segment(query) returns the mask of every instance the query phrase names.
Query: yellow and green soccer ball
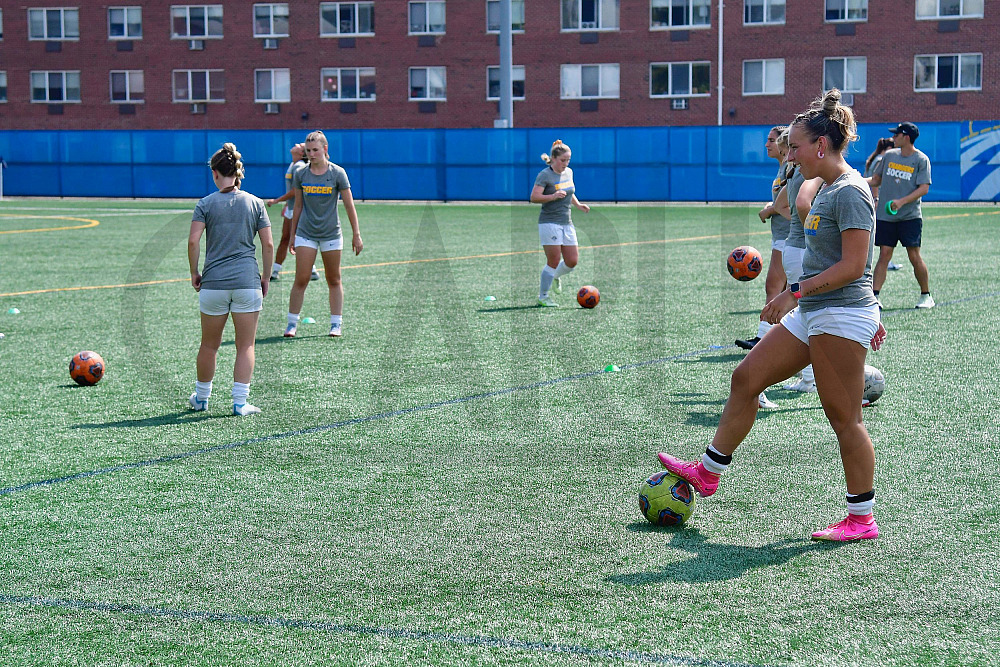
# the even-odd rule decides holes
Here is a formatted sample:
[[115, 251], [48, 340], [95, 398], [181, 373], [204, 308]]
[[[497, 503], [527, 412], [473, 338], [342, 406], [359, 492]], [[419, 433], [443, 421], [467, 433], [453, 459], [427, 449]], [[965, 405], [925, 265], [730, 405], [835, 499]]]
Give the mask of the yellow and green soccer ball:
[[695, 510], [696, 502], [695, 492], [688, 482], [668, 471], [662, 471], [654, 474], [643, 482], [639, 490], [639, 505], [641, 513], [652, 524], [663, 526], [675, 526], [684, 523]]

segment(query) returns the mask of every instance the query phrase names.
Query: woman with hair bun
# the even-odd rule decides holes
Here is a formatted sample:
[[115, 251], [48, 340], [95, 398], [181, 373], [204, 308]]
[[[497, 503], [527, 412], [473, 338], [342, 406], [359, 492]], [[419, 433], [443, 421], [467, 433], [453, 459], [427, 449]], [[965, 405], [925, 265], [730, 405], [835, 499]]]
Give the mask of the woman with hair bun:
[[847, 163], [843, 152], [856, 137], [856, 125], [851, 108], [840, 104], [840, 92], [834, 88], [796, 117], [790, 128], [788, 160], [796, 163], [806, 179], [821, 177], [824, 187], [816, 197], [804, 223], [806, 246], [801, 282], [795, 282], [768, 303], [761, 315], [775, 327], [753, 348], [733, 372], [730, 393], [713, 440], [699, 461], [686, 462], [665, 453], [658, 454], [662, 466], [688, 481], [702, 497], [713, 495], [735, 452], [753, 426], [757, 411], [757, 396], [761, 390], [794, 374], [811, 361], [823, 409], [838, 439], [847, 488], [847, 518], [811, 534], [814, 540], [847, 541], [876, 538], [879, 532], [873, 516], [875, 455], [872, 441], [862, 422], [861, 401], [864, 384], [864, 365], [868, 348], [878, 349], [886, 337], [873, 291], [871, 274], [875, 209], [867, 182]]
[[546, 261], [541, 273], [538, 305], [542, 307], [559, 307], [550, 295], [550, 290], [561, 293], [561, 277], [571, 272], [578, 263], [578, 245], [575, 228], [571, 218], [571, 206], [588, 213], [591, 207], [580, 202], [576, 196], [572, 170], [569, 166], [571, 155], [570, 147], [557, 139], [550, 149], [551, 155], [543, 153], [540, 157], [548, 166], [537, 175], [530, 197], [532, 203], [542, 204], [539, 220], [539, 234]]
[[[234, 323], [236, 354], [232, 394], [233, 414], [242, 416], [259, 413], [260, 409], [250, 404], [248, 399], [255, 358], [255, 339], [259, 315], [268, 290], [274, 252], [270, 223], [263, 200], [239, 189], [244, 173], [240, 154], [233, 143], [227, 143], [211, 157], [210, 166], [218, 191], [201, 199], [195, 208], [189, 234], [188, 253], [192, 285], [199, 294], [202, 339], [197, 358], [197, 375], [196, 390], [188, 399], [194, 411], [206, 411], [215, 373], [217, 356], [226, 322], [231, 317]], [[264, 271], [258, 272], [254, 241], [255, 234], [260, 237]], [[206, 234], [206, 253], [203, 271], [199, 274], [200, 244], [202, 234]]]

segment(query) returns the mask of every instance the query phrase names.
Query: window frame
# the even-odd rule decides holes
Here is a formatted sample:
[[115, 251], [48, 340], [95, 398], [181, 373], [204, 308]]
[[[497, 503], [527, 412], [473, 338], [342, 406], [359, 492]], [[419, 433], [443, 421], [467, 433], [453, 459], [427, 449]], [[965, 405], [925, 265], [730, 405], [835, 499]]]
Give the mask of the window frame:
[[[320, 73], [320, 101], [325, 103], [328, 102], [338, 103], [343, 102], [363, 102], [372, 103], [377, 100], [377, 87], [374, 95], [370, 97], [360, 97], [361, 88], [362, 72], [370, 72], [371, 79], [376, 80], [376, 67], [352, 66], [348, 67], [329, 67], [321, 68]], [[358, 83], [357, 88], [358, 92], [358, 96], [354, 97], [344, 97], [340, 95], [343, 88], [343, 72], [347, 70], [354, 71]], [[334, 72], [336, 72], [338, 83], [337, 85], [338, 97], [334, 98], [326, 95], [325, 79]]]
[[[109, 99], [112, 104], [145, 104], [144, 91], [144, 72], [141, 70], [109, 70]], [[117, 74], [124, 74], [125, 78], [126, 98], [121, 100], [114, 99], [114, 76]], [[143, 96], [142, 99], [132, 99], [132, 75], [138, 74], [142, 77], [140, 94]]]
[[[520, 3], [522, 19], [524, 22], [524, 6], [525, 0], [511, 0], [512, 4], [512, 34], [522, 34], [525, 32], [524, 23], [522, 22], [520, 28], [515, 27], [514, 18], [515, 14], [514, 5]], [[500, 28], [494, 29], [490, 28], [490, 6], [496, 4], [498, 6], [501, 0], [486, 0], [486, 34], [500, 34]]]
[[0, 70], [0, 104], [7, 103], [8, 99], [8, 79], [6, 70]]
[[[171, 94], [173, 103], [188, 104], [210, 103], [214, 104], [225, 103], [225, 83], [224, 74], [225, 70], [220, 68], [209, 68], [207, 69], [173, 69], [171, 72]], [[203, 73], [206, 77], [206, 90], [208, 97], [207, 99], [194, 99], [190, 98], [192, 77], [196, 73]], [[175, 78], [178, 73], [186, 73], [189, 98], [185, 99], [178, 99], [176, 95], [176, 88], [174, 84]], [[212, 73], [217, 73], [223, 77], [222, 82], [223, 97], [220, 99], [212, 99]]]
[[[751, 59], [743, 60], [741, 66], [741, 89], [743, 97], [776, 96], [783, 96], [785, 93], [785, 74], [786, 70], [784, 58], [767, 58], [763, 59]], [[750, 63], [761, 63], [762, 67], [762, 92], [747, 92], [746, 87], [746, 66]], [[780, 62], [782, 66], [782, 83], [780, 91], [772, 92], [767, 91], [767, 62]]]
[[[866, 23], [869, 19], [869, 4], [868, 0], [857, 0], [864, 3], [864, 18], [851, 18], [849, 15], [850, 8], [848, 4], [854, 0], [824, 0], [823, 5], [824, 23]], [[828, 5], [830, 1], [840, 2], [842, 5], [843, 18], [836, 18], [832, 19], [828, 17], [829, 12]]]
[[[620, 63], [586, 63], [582, 64], [560, 64], [560, 100], [591, 100], [614, 99], [621, 99]], [[582, 81], [584, 67], [598, 67], [598, 81], [600, 90], [597, 95], [584, 95]], [[565, 73], [568, 68], [579, 68], [580, 72], [581, 88], [579, 96], [566, 96], [564, 93], [564, 87]], [[616, 94], [612, 95], [603, 94], [604, 80], [604, 68], [611, 67], [616, 68], [618, 75], [618, 90]]]
[[[253, 73], [254, 77], [254, 103], [291, 103], [290, 82], [290, 68], [255, 68]], [[270, 84], [271, 92], [273, 97], [269, 99], [265, 99], [260, 96], [260, 91], [258, 83], [258, 75], [264, 72], [270, 73]], [[276, 74], [284, 73], [287, 95], [286, 97], [274, 97], [276, 89], [280, 89], [280, 85], [276, 86], [275, 81]]]
[[0, 41], [4, 40], [3, 39], [3, 10], [4, 9], [0, 8]]
[[[512, 99], [515, 101], [521, 101], [525, 100], [524, 89], [526, 74], [526, 67], [523, 65], [512, 65], [512, 88], [516, 88], [513, 83], [519, 80], [513, 76], [518, 69], [521, 73], [520, 81], [522, 85], [522, 94], [519, 96], [512, 90]], [[500, 98], [499, 94], [495, 97], [490, 96], [491, 77], [490, 76], [494, 69], [499, 77], [500, 69], [500, 65], [495, 66], [487, 65], [487, 84], [486, 97], [487, 101], [494, 101], [499, 102]]]
[[[28, 17], [28, 37], [29, 41], [79, 41], [79, 7], [27, 7]], [[58, 37], [48, 36], [48, 12], [60, 12], [60, 28], [63, 36]], [[32, 35], [32, 21], [31, 17], [33, 12], [43, 12], [44, 36], [38, 37]], [[74, 12], [76, 15], [76, 36], [66, 36], [66, 12]]]
[[[139, 41], [143, 39], [142, 30], [142, 5], [114, 5], [108, 7], [108, 39], [111, 41]], [[125, 34], [121, 35], [112, 35], [112, 12], [117, 10], [124, 12], [123, 30]], [[128, 18], [129, 10], [137, 10], [139, 14], [139, 35], [134, 35], [128, 34], [128, 31], [130, 23]]]
[[[445, 0], [409, 0], [407, 4], [407, 36], [434, 35], [442, 35], [446, 34], [447, 26], [447, 10]], [[444, 24], [440, 30], [431, 30], [429, 11], [432, 4], [439, 4], [445, 11]], [[424, 5], [424, 31], [412, 31], [411, 11], [414, 5]]]
[[[914, 56], [913, 83], [913, 89], [915, 93], [962, 92], [969, 92], [982, 91], [983, 75], [983, 52], [968, 52], [966, 53], [926, 54], [918, 54]], [[939, 62], [942, 57], [946, 58], [957, 57], [956, 68], [958, 87], [950, 88], [937, 88]], [[977, 87], [961, 87], [962, 67], [962, 57], [977, 56], [979, 60], [979, 81]], [[934, 73], [935, 88], [917, 88], [917, 75], [918, 59], [923, 58], [935, 58]]]
[[[786, 24], [787, 10], [787, 0], [759, 0], [763, 5], [764, 20], [760, 21], [747, 21], [747, 15], [748, 3], [754, 0], [744, 0], [744, 6], [743, 25], [747, 27], [752, 26], [773, 26]], [[776, 4], [781, 4], [785, 9], [781, 21], [776, 21], [768, 17], [771, 7]]]
[[[711, 16], [712, 4], [711, 0], [704, 1], [703, 4], [707, 5], [709, 13], [707, 23], [696, 23], [660, 25], [654, 24], [653, 18], [654, 0], [650, 0], [649, 5], [649, 31], [691, 30], [712, 29]], [[694, 13], [694, 9], [693, 5], [696, 0], [683, 0], [687, 2], [689, 16], [693, 21]], [[675, 0], [660, 0], [672, 4]]]
[[[170, 5], [170, 18], [171, 40], [197, 40], [220, 39], [224, 39], [224, 6], [221, 4], [206, 4], [202, 5]], [[191, 10], [195, 8], [205, 9], [205, 27], [206, 33], [203, 35], [194, 35], [190, 34], [191, 26]], [[186, 10], [186, 26], [189, 34], [182, 35], [174, 31], [175, 25], [175, 10], [182, 10]], [[211, 18], [208, 10], [217, 8], [219, 12], [218, 18], [220, 27], [220, 33], [216, 35], [207, 33], [211, 22]]]
[[[669, 99], [699, 97], [710, 97], [712, 93], [711, 90], [711, 61], [707, 60], [699, 60], [697, 61], [677, 61], [651, 62], [649, 66], [649, 95], [650, 99]], [[678, 93], [654, 94], [653, 89], [653, 68], [659, 66], [664, 66], [668, 68], [668, 89], [673, 89], [673, 65], [687, 65], [688, 73], [688, 82], [691, 92], [687, 93]], [[693, 83], [693, 71], [695, 65], [704, 66], [708, 67], [708, 90], [704, 93], [699, 93], [693, 92], [694, 88]]]
[[[254, 3], [252, 7], [253, 37], [258, 38], [269, 39], [286, 38], [290, 36], [290, 27], [283, 33], [279, 32], [275, 32], [275, 14], [274, 9], [277, 7], [284, 7], [286, 24], [289, 20], [289, 8], [287, 2], [267, 2], [263, 3]], [[257, 12], [260, 7], [266, 7], [270, 10], [268, 14], [269, 28], [269, 33], [259, 33]]]
[[568, 1], [577, 2], [577, 14], [582, 17], [582, 3], [589, 0], [560, 0], [559, 4], [560, 18], [560, 32], [567, 33], [590, 32], [613, 32], [620, 31], [621, 27], [621, 0], [611, 0], [616, 3], [617, 11], [617, 21], [615, 25], [610, 27], [603, 25], [605, 24], [602, 7], [603, 0], [592, 0], [595, 4], [595, 15], [597, 19], [595, 27], [583, 27], [583, 21], [579, 21], [578, 27], [565, 27], [564, 3]]
[[[408, 101], [415, 102], [447, 102], [447, 66], [418, 66], [408, 68]], [[443, 74], [443, 78], [444, 97], [413, 97], [413, 82], [412, 77], [415, 70], [425, 70], [425, 78], [429, 70], [441, 70]], [[425, 82], [425, 87], [430, 95], [430, 86]]]
[[[32, 70], [29, 74], [29, 81], [31, 88], [31, 103], [46, 104], [79, 104], [82, 100], [82, 90], [80, 87], [80, 78], [81, 70]], [[42, 100], [35, 99], [34, 94], [35, 86], [33, 80], [36, 74], [41, 74], [45, 75], [47, 80], [53, 74], [60, 74], [62, 79], [63, 99], [59, 100], [48, 99], [48, 92], [50, 89], [48, 82], [45, 88], [46, 94], [46, 99]], [[77, 81], [77, 90], [80, 95], [79, 99], [67, 99], [67, 75], [75, 74]]]
[[[329, 2], [321, 2], [319, 8], [319, 34], [321, 38], [364, 37], [375, 36], [374, 22], [375, 24], [374, 2], [371, 0], [356, 0], [358, 1], [340, 2], [333, 1]], [[340, 32], [340, 27], [341, 23], [339, 17], [340, 8], [345, 5], [353, 5], [354, 9], [354, 24], [355, 32]], [[338, 19], [336, 23], [337, 32], [324, 32], [324, 7], [328, 10], [332, 9], [338, 13]], [[372, 30], [369, 32], [360, 32], [359, 7], [366, 6], [370, 8], [371, 16], [371, 24]]]
[[968, 0], [960, 0], [961, 9], [959, 15], [944, 15], [940, 13], [941, 9], [941, 0], [931, 0], [936, 4], [937, 10], [937, 14], [933, 15], [923, 15], [919, 14], [919, 10], [920, 0], [915, 1], [915, 20], [922, 21], [956, 20], [973, 19], [983, 19], [985, 16], [985, 0], [982, 3], [983, 7], [979, 13], [965, 13], [964, 6]]
[[[823, 61], [823, 91], [829, 90], [834, 87], [837, 87], [842, 93], [863, 94], [867, 92], [867, 56], [839, 56], [837, 57], [825, 57]], [[864, 61], [864, 74], [865, 85], [860, 89], [851, 89], [847, 88], [847, 61]], [[843, 73], [844, 87], [829, 85], [826, 78], [826, 71], [827, 63], [833, 61], [841, 61], [843, 65]]]

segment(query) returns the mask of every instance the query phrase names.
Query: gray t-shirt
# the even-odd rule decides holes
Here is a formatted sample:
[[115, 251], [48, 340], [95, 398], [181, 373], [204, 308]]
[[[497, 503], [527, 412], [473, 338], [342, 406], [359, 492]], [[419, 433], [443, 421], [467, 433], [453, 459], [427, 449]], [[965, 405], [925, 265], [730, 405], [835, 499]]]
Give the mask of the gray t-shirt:
[[254, 237], [260, 229], [271, 226], [264, 204], [259, 198], [238, 189], [224, 193], [218, 191], [201, 199], [194, 210], [193, 221], [203, 222], [206, 226], [206, 254], [204, 267], [202, 271], [202, 288], [220, 290], [245, 289], [259, 289], [261, 278], [255, 252]]
[[909, 195], [921, 184], [931, 184], [931, 165], [927, 156], [916, 148], [911, 156], [903, 156], [900, 149], [890, 149], [883, 154], [883, 159], [874, 172], [882, 176], [879, 192], [879, 204], [876, 208], [876, 216], [878, 220], [891, 220], [895, 221], [922, 218], [921, 203], [920, 199], [902, 206], [894, 216], [885, 211], [885, 205], [890, 201]]
[[850, 229], [864, 229], [870, 232], [869, 244], [865, 270], [862, 277], [838, 289], [820, 294], [802, 297], [798, 303], [804, 313], [828, 307], [850, 307], [857, 308], [873, 306], [877, 304], [873, 291], [871, 270], [874, 247], [874, 233], [875, 219], [874, 204], [869, 187], [859, 172], [852, 170], [821, 190], [816, 197], [803, 227], [806, 238], [806, 250], [804, 254], [802, 280], [819, 274], [842, 259], [842, 231]]
[[883, 160], [884, 154], [879, 154], [873, 159], [871, 163], [866, 169], [863, 175], [867, 178], [872, 176], [878, 170], [879, 166]]
[[[773, 214], [770, 218], [772, 241], [784, 241], [788, 235], [789, 229], [789, 219], [777, 214]], [[786, 181], [786, 170], [789, 166], [786, 162], [782, 162], [779, 168], [776, 176], [772, 184], [772, 202], [776, 199], [781, 187], [785, 185]]]
[[568, 167], [559, 175], [550, 167], [546, 167], [537, 175], [534, 185], [543, 187], [542, 195], [552, 195], [558, 190], [564, 190], [567, 194], [565, 198], [553, 200], [542, 204], [538, 223], [551, 223], [567, 225], [572, 223], [571, 216], [572, 199], [575, 193], [575, 188], [572, 169]]
[[786, 185], [788, 200], [790, 205], [791, 215], [789, 223], [789, 231], [786, 241], [786, 247], [798, 248], [803, 249], [806, 247], [805, 237], [803, 231], [803, 226], [798, 213], [795, 203], [799, 191], [805, 180], [799, 168], [795, 168]]
[[292, 173], [293, 187], [302, 189], [303, 207], [296, 229], [296, 235], [317, 242], [333, 240], [341, 238], [341, 229], [337, 207], [339, 193], [351, 187], [346, 171], [338, 165], [330, 162], [325, 173], [319, 175], [313, 174], [310, 166], [303, 166]]

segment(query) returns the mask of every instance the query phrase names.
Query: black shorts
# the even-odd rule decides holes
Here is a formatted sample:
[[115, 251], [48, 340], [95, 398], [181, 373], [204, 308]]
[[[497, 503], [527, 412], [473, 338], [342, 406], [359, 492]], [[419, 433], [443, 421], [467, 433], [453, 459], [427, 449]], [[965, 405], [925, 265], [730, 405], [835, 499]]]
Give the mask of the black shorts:
[[905, 247], [920, 247], [922, 236], [922, 218], [897, 221], [891, 220], [877, 220], [876, 224], [875, 241], [875, 246], [884, 246], [895, 247], [897, 243]]

